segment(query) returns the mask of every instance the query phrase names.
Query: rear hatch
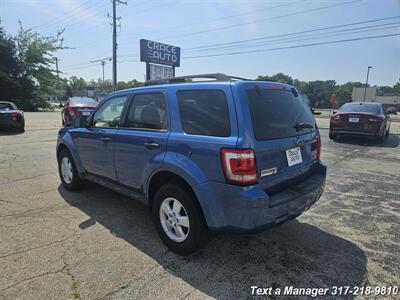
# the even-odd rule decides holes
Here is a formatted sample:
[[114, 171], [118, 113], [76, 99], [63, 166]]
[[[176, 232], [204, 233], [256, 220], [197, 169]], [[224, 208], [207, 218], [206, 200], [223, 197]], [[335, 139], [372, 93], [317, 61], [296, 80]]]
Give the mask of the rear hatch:
[[[313, 166], [317, 160], [317, 127], [310, 108], [301, 95], [298, 95], [296, 90], [288, 86], [281, 84], [259, 82], [245, 83], [241, 95], [246, 99], [250, 126], [244, 126], [248, 129], [252, 127], [252, 131], [245, 133], [245, 139], [252, 139], [251, 143], [244, 141], [247, 146], [255, 151], [259, 185], [270, 195], [287, 188], [291, 185], [295, 185], [311, 176], [313, 171]], [[254, 138], [249, 138], [250, 134]]]

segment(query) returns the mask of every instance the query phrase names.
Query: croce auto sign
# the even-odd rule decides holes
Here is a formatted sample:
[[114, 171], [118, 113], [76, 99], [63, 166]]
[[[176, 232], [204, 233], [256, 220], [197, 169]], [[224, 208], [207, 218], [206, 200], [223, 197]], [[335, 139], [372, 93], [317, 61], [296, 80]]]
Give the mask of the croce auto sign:
[[178, 47], [143, 39], [140, 39], [140, 60], [148, 63], [152, 63], [172, 66], [175, 67], [180, 67], [180, 48]]

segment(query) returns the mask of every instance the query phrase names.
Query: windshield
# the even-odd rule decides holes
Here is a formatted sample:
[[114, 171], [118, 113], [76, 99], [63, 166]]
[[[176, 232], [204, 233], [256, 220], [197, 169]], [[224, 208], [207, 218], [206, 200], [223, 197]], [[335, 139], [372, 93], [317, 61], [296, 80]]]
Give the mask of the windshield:
[[[247, 95], [254, 133], [257, 140], [265, 140], [289, 137], [311, 132], [315, 129], [315, 120], [309, 107], [301, 97], [295, 97], [292, 92], [279, 90], [257, 89], [247, 89]], [[302, 123], [310, 125], [310, 128], [295, 128], [295, 125]]]
[[379, 105], [375, 104], [352, 103], [348, 103], [344, 105], [338, 110], [341, 112], [356, 112], [373, 113], [377, 113], [381, 110], [380, 109]]

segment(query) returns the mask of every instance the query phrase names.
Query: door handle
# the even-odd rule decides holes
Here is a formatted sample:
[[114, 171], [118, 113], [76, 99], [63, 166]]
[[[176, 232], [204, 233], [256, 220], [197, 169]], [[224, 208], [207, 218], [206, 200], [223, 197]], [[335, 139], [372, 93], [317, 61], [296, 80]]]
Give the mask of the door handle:
[[107, 143], [111, 141], [111, 138], [107, 137], [103, 137], [99, 139], [104, 143]]
[[144, 146], [149, 149], [151, 150], [156, 149], [160, 148], [159, 147], [159, 144], [157, 143], [151, 142], [147, 142], [143, 144], [145, 145]]

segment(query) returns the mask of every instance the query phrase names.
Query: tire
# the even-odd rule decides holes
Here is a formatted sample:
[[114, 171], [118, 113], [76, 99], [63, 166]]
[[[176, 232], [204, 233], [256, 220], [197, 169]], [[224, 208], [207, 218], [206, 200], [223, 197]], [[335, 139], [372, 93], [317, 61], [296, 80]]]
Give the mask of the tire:
[[[210, 233], [203, 216], [200, 206], [192, 193], [178, 184], [171, 184], [169, 183], [161, 187], [155, 194], [153, 205], [153, 215], [157, 231], [161, 239], [168, 248], [174, 252], [183, 255], [188, 255], [194, 253], [206, 244], [210, 237]], [[165, 208], [167, 204], [172, 215], [168, 218]], [[178, 209], [173, 210], [175, 203]], [[182, 220], [180, 225], [178, 220]], [[183, 206], [179, 209], [179, 205]], [[162, 223], [166, 224], [164, 227]]]
[[377, 137], [377, 139], [376, 139], [379, 144], [385, 143], [384, 142], [386, 136], [385, 133], [382, 133], [382, 135]]
[[337, 140], [337, 135], [332, 133], [329, 133], [329, 138], [332, 140]]
[[[85, 182], [82, 178], [80, 178], [74, 161], [72, 156], [68, 150], [66, 149], [62, 149], [59, 154], [58, 159], [58, 165], [59, 175], [63, 186], [68, 190], [74, 191], [82, 188]], [[66, 171], [67, 170], [63, 170], [63, 166], [64, 162], [67, 166], [67, 162], [69, 162], [70, 166], [70, 181], [67, 177], [69, 176], [64, 176]]]

